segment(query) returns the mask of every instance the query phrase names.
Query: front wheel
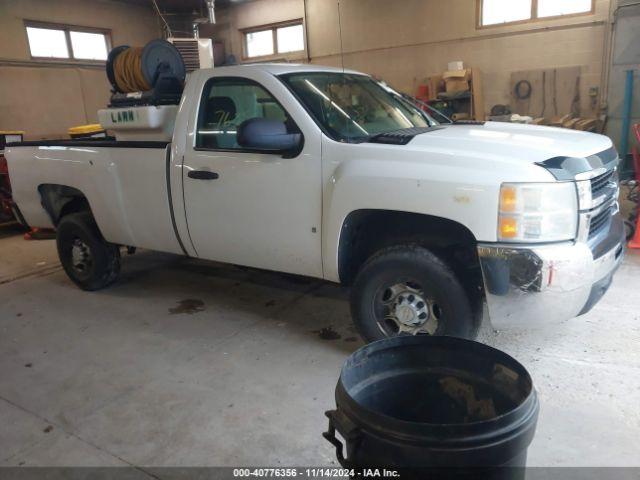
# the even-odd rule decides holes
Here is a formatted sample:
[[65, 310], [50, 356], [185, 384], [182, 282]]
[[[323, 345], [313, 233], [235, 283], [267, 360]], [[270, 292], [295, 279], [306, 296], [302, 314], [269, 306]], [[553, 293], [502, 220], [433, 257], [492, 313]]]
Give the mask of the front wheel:
[[369, 342], [400, 335], [445, 335], [471, 339], [477, 336], [478, 327], [470, 299], [465, 289], [450, 267], [427, 249], [417, 246], [398, 246], [385, 249], [372, 256], [359, 271], [353, 286], [351, 296], [351, 306], [353, 321], [361, 336]]
[[118, 246], [106, 242], [102, 236], [91, 214], [87, 212], [69, 214], [62, 219], [57, 227], [56, 239], [59, 257], [62, 265], [69, 278], [77, 285], [84, 290], [92, 291], [104, 288], [114, 282], [120, 272], [120, 254]]

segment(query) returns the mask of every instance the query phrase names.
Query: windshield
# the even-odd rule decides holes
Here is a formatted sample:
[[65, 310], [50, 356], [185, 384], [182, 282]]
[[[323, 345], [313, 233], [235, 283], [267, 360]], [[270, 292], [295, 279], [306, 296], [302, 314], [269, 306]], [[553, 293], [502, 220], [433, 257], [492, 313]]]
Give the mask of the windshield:
[[423, 112], [382, 86], [371, 78], [364, 75], [323, 72], [305, 72], [283, 75], [281, 77], [325, 131], [335, 140], [346, 142], [362, 142], [377, 134], [409, 128], [431, 126], [437, 123]]

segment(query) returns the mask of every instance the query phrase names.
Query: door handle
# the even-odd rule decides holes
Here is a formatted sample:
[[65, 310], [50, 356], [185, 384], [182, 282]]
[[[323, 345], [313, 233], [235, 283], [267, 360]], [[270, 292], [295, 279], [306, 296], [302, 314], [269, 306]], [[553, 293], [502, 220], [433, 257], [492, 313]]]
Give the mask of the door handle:
[[188, 177], [192, 179], [201, 180], [214, 180], [219, 178], [219, 174], [217, 173], [205, 170], [192, 170], [188, 172]]

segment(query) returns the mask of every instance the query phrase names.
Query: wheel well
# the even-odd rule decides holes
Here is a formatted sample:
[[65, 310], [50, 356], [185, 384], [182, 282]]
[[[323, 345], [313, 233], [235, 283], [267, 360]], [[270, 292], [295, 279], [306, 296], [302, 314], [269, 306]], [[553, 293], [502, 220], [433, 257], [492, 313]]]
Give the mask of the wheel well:
[[483, 282], [477, 250], [477, 240], [468, 228], [457, 222], [439, 217], [422, 214], [381, 210], [358, 210], [348, 215], [342, 226], [338, 254], [339, 277], [342, 283], [351, 284], [360, 268], [375, 252], [390, 246], [406, 244], [416, 244], [427, 248], [446, 262], [454, 271], [469, 293], [472, 299], [481, 301], [483, 296]]
[[87, 211], [91, 213], [91, 209], [88, 201], [86, 197], [80, 190], [69, 186], [50, 184], [44, 184], [37, 187], [41, 197], [41, 203], [43, 207], [49, 215], [54, 225], [57, 226], [61, 219], [67, 214]]

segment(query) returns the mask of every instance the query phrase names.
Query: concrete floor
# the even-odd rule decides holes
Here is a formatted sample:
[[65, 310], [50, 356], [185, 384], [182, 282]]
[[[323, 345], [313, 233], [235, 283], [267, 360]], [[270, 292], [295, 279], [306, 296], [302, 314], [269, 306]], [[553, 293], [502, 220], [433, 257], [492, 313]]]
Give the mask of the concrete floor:
[[[336, 286], [301, 278], [241, 269], [145, 251], [125, 259], [122, 276], [114, 288], [94, 293], [81, 292], [68, 281], [58, 264], [53, 241], [23, 241], [21, 236], [6, 230], [0, 233], [0, 465], [79, 466], [135, 465], [140, 466], [240, 466], [335, 465], [333, 448], [320, 437], [326, 426], [324, 411], [333, 407], [333, 391], [345, 356], [361, 345], [351, 326], [345, 292]], [[536, 438], [529, 451], [529, 466], [640, 466], [640, 256], [630, 253], [606, 298], [588, 315], [550, 328], [504, 332], [483, 328], [482, 340], [515, 356], [531, 371], [542, 405]]]

